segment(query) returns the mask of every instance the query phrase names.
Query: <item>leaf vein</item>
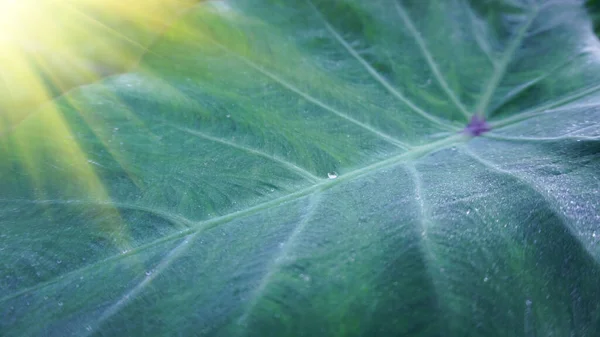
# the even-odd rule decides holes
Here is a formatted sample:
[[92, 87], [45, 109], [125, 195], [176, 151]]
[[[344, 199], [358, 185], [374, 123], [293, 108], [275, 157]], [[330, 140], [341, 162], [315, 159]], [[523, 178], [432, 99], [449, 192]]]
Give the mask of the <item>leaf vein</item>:
[[[411, 150], [384, 160], [344, 174], [333, 180], [323, 180], [318, 182], [313, 185], [297, 191], [263, 203], [241, 210], [207, 220], [196, 222], [188, 229], [172, 234], [163, 237], [129, 250], [127, 254], [116, 255], [83, 267], [68, 273], [68, 275], [73, 275], [79, 272], [95, 268], [103, 264], [113, 262], [125, 257], [155, 246], [161, 243], [178, 239], [184, 237], [199, 233], [235, 219], [241, 218], [255, 213], [262, 210], [278, 206], [288, 202], [310, 194], [316, 191], [327, 189], [342, 182], [357, 178], [370, 173], [376, 170], [394, 166], [399, 163], [404, 162], [437, 151], [441, 150], [466, 139], [464, 135], [460, 134], [455, 134], [434, 142], [415, 147]], [[56, 283], [66, 275], [62, 276], [16, 292], [0, 299], [0, 303], [4, 302], [16, 297]]]
[[226, 140], [208, 135], [199, 131], [183, 127], [176, 126], [171, 124], [171, 126], [177, 129], [201, 138], [215, 142], [241, 150], [251, 154], [259, 156], [275, 162], [280, 164], [284, 166], [288, 169], [300, 175], [308, 180], [313, 183], [322, 180], [318, 177], [293, 163], [286, 160], [264, 152]]
[[523, 41], [529, 28], [537, 16], [539, 9], [535, 9], [529, 16], [527, 20], [518, 31], [514, 39], [510, 42], [508, 47], [494, 71], [486, 86], [484, 91], [474, 113], [482, 115], [487, 115], [486, 109], [487, 109], [491, 101], [492, 97], [501, 81], [505, 75], [509, 65], [513, 58], [518, 48]]
[[426, 119], [447, 129], [449, 128], [448, 123], [444, 123], [443, 121], [420, 108], [402, 94], [395, 88], [366, 61], [363, 57], [359, 55], [357, 51], [345, 41], [341, 35], [336, 31], [312, 2], [311, 0], [306, 0], [313, 9], [331, 35], [346, 49], [346, 51], [360, 63], [370, 75], [395, 97], [404, 103], [415, 112]]
[[408, 150], [411, 146], [398, 140], [391, 136], [338, 110], [331, 106], [321, 101], [274, 74], [246, 58], [240, 55], [232, 53], [229, 49], [217, 42], [213, 41], [217, 45], [236, 56], [249, 66], [278, 83], [287, 89], [297, 94], [308, 101], [324, 109], [329, 111], [338, 116], [376, 135], [394, 145], [400, 148]]
[[250, 297], [251, 298], [247, 306], [243, 315], [239, 318], [238, 323], [242, 324], [247, 320], [250, 313], [256, 306], [259, 299], [265, 291], [268, 285], [272, 280], [274, 274], [281, 266], [285, 262], [285, 258], [289, 255], [290, 248], [309, 222], [317, 209], [319, 204], [321, 195], [318, 193], [314, 193], [310, 199], [309, 203], [308, 210], [288, 237], [279, 251], [273, 258], [267, 267], [267, 271]]
[[395, 7], [397, 12], [414, 38], [434, 75], [441, 87], [450, 99], [465, 117], [469, 118], [470, 116], [465, 107], [453, 91], [449, 86], [440, 70], [431, 53], [427, 47], [420, 33], [416, 29], [411, 19], [399, 3], [395, 1]]

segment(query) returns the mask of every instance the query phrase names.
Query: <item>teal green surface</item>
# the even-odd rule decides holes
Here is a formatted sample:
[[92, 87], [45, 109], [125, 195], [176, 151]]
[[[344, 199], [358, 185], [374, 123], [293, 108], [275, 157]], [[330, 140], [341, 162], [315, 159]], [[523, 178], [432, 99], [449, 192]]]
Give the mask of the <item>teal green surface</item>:
[[[38, 110], [10, 132], [0, 134], [0, 336], [14, 336], [590, 336], [600, 336], [600, 47], [581, 1], [230, 0], [202, 2], [166, 32], [136, 70], [73, 90]], [[471, 140], [459, 132], [474, 114], [486, 115], [494, 130]], [[65, 134], [52, 133], [61, 124]]]

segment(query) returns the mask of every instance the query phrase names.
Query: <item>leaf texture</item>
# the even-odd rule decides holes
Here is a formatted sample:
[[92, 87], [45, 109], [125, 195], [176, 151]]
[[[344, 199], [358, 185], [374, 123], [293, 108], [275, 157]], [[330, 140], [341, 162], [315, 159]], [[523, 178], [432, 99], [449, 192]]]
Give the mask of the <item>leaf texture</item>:
[[[137, 70], [76, 89], [40, 109], [0, 139], [0, 258], [0, 335], [7, 336], [593, 336], [600, 334], [600, 85], [600, 47], [581, 1], [230, 0], [201, 2], [156, 42]], [[471, 139], [461, 131], [475, 114], [487, 118], [493, 130]]]

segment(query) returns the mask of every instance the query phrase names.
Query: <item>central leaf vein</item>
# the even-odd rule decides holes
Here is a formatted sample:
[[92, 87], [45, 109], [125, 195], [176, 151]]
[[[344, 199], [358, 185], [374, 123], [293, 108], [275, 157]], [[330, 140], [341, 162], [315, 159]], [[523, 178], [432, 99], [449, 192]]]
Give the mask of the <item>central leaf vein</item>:
[[[339, 176], [336, 180], [321, 180], [313, 185], [297, 191], [263, 203], [244, 209], [210, 219], [193, 223], [191, 227], [174, 234], [168, 235], [137, 247], [129, 250], [128, 254], [122, 254], [110, 257], [70, 272], [69, 276], [77, 273], [95, 268], [107, 263], [112, 263], [127, 256], [139, 253], [162, 243], [178, 239], [192, 235], [196, 235], [224, 223], [251, 215], [263, 210], [279, 206], [287, 202], [295, 200], [315, 192], [327, 189], [345, 181], [349, 181], [371, 173], [375, 171], [396, 165], [400, 163], [415, 159], [430, 153], [441, 150], [466, 139], [464, 135], [460, 134], [456, 134], [434, 142], [412, 148], [411, 150], [403, 153]], [[53, 279], [29, 288], [24, 289], [0, 299], [0, 303], [53, 284], [66, 276], [64, 275], [57, 279]]]

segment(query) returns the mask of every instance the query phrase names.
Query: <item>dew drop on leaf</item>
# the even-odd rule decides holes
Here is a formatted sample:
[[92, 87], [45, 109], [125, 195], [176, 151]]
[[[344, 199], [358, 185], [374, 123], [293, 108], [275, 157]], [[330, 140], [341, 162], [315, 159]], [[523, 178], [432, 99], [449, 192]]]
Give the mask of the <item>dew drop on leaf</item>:
[[338, 176], [339, 175], [335, 172], [330, 172], [327, 174], [329, 179], [336, 179]]

